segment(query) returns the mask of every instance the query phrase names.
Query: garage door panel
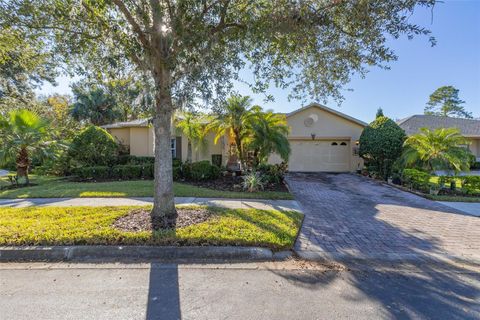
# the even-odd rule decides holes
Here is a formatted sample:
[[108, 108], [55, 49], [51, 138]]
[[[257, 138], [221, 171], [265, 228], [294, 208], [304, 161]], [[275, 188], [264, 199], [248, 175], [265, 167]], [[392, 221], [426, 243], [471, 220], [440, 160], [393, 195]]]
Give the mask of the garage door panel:
[[332, 145], [333, 141], [290, 141], [291, 149], [291, 154], [289, 162], [289, 170], [294, 171], [315, 172], [319, 171], [334, 172], [341, 172], [350, 171], [350, 149], [349, 142], [345, 142], [346, 145], [342, 145], [338, 140], [336, 145]]

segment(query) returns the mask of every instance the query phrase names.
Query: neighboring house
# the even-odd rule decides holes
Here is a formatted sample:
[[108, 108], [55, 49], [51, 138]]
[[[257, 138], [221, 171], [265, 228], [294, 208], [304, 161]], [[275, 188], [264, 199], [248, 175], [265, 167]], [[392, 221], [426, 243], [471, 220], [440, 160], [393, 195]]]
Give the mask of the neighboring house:
[[468, 147], [472, 153], [476, 156], [478, 162], [480, 159], [480, 120], [456, 118], [442, 116], [428, 115], [414, 115], [397, 122], [400, 127], [405, 130], [407, 135], [412, 135], [418, 133], [421, 128], [435, 129], [442, 128], [458, 128], [463, 136], [469, 139], [471, 142]]
[[[314, 103], [285, 115], [291, 132], [288, 137], [291, 147], [291, 153], [289, 163], [289, 170], [301, 172], [348, 172], [363, 168], [363, 162], [358, 153], [358, 141], [366, 123], [324, 106]], [[119, 142], [130, 147], [130, 154], [138, 156], [153, 156], [154, 140], [153, 128], [149, 124], [148, 120], [137, 120], [129, 122], [117, 123], [104, 126]], [[208, 137], [208, 149], [203, 153], [194, 154], [193, 161], [217, 159], [221, 158], [221, 163], [226, 165], [231, 144], [229, 137], [225, 136], [218, 143], [214, 144], [214, 134], [210, 133]], [[187, 140], [184, 136], [172, 132], [172, 155], [185, 162], [187, 154]], [[276, 163], [281, 161], [277, 155], [271, 155], [269, 162]]]

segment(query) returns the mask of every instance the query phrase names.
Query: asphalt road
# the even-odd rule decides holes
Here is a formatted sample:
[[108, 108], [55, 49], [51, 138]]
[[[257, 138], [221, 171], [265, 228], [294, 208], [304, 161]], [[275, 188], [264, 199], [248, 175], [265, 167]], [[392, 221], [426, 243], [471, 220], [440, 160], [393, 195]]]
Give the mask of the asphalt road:
[[0, 319], [158, 319], [433, 319], [480, 319], [480, 274], [476, 268], [461, 269], [455, 266], [441, 267], [423, 266], [419, 269], [415, 267], [399, 267], [355, 268], [351, 270], [338, 266], [325, 266], [299, 262], [284, 263], [217, 265], [129, 264], [0, 264]]

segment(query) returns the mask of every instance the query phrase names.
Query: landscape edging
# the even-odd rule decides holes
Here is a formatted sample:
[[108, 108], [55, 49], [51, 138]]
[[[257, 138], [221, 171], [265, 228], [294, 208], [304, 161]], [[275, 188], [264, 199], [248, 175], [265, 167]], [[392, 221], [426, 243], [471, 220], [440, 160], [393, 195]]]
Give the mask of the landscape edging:
[[258, 247], [212, 246], [196, 246], [186, 247], [164, 246], [115, 246], [99, 245], [97, 246], [7, 246], [0, 247], [0, 262], [28, 262], [38, 261], [47, 262], [70, 261], [84, 262], [93, 261], [115, 261], [132, 260], [136, 261], [153, 260], [187, 260], [210, 261], [220, 260], [241, 261], [279, 261], [289, 259], [293, 255], [292, 251], [283, 251], [275, 252], [270, 249]]

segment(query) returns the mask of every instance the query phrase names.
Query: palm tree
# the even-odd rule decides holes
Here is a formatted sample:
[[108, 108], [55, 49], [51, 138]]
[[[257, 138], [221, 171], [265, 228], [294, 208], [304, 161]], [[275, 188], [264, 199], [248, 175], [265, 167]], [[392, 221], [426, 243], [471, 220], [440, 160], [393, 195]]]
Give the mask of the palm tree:
[[252, 101], [250, 97], [246, 96], [234, 95], [227, 99], [227, 100], [223, 110], [218, 115], [210, 124], [209, 127], [216, 132], [215, 143], [217, 143], [219, 139], [227, 134], [232, 138], [235, 143], [238, 156], [243, 166], [245, 164], [246, 156], [244, 148], [244, 142], [251, 132], [249, 126], [250, 120], [254, 115], [259, 107], [252, 107], [251, 105]]
[[423, 166], [428, 171], [432, 172], [436, 170], [454, 170], [456, 173], [463, 170], [469, 170], [469, 162], [470, 152], [465, 146], [469, 144], [469, 141], [461, 135], [459, 130], [455, 128], [443, 128], [432, 130], [426, 128], [422, 128], [420, 133], [410, 136], [404, 143], [405, 149], [402, 155], [402, 159], [407, 166], [419, 164]]
[[176, 127], [184, 134], [188, 141], [187, 150], [187, 162], [192, 162], [192, 158], [193, 150], [203, 152], [207, 147], [207, 141], [206, 136], [208, 132], [208, 129], [206, 125], [206, 122], [203, 116], [196, 113], [188, 112], [183, 112], [176, 120]]
[[289, 132], [289, 128], [284, 115], [276, 114], [271, 111], [264, 112], [258, 109], [254, 117], [249, 118], [249, 126], [251, 130], [251, 135], [248, 139], [247, 145], [248, 149], [253, 151], [255, 161], [255, 165], [266, 162], [270, 154], [276, 153], [287, 163], [290, 153], [290, 145], [287, 136]]
[[21, 110], [11, 111], [7, 117], [0, 118], [0, 139], [2, 143], [0, 146], [0, 165], [8, 161], [14, 159], [16, 163], [17, 173], [18, 178], [24, 177], [27, 185], [29, 184], [29, 180], [28, 173], [31, 161], [31, 156], [33, 153], [47, 155], [48, 150], [45, 139], [47, 135], [48, 124], [35, 114], [27, 110]]

